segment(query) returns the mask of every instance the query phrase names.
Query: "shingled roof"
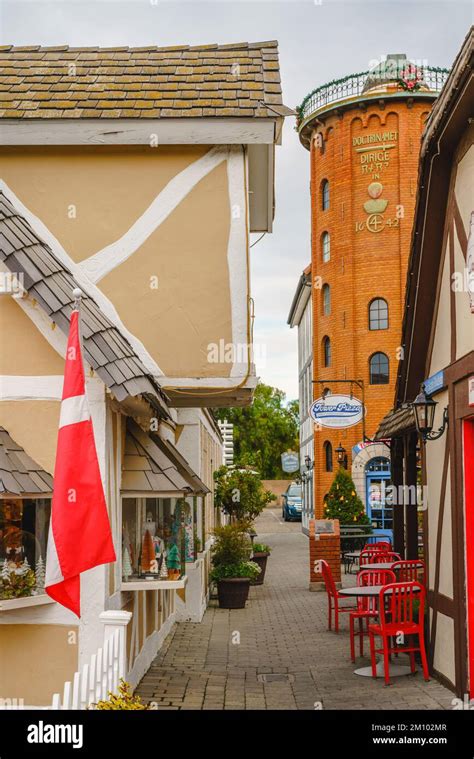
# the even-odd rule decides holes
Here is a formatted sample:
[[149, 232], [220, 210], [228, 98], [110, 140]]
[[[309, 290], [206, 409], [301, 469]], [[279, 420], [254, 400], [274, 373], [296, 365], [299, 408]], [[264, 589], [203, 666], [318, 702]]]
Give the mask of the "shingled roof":
[[[26, 220], [13, 206], [2, 192], [0, 192], [0, 258], [11, 272], [23, 274], [23, 285], [31, 297], [35, 299], [49, 316], [67, 335], [69, 331], [70, 317], [74, 301], [72, 293], [77, 285], [71, 273], [55, 256], [47, 244], [40, 239]], [[120, 402], [129, 396], [144, 395], [161, 414], [167, 417], [167, 397], [150, 375], [132, 347], [119, 330], [103, 313], [93, 299], [84, 292], [81, 305], [81, 329], [85, 359]]]
[[30, 495], [51, 494], [53, 487], [53, 480], [51, 475], [45, 471], [25, 452], [23, 448], [13, 441], [9, 434], [4, 428], [0, 426], [0, 495]]
[[98, 118], [265, 117], [293, 113], [282, 104], [277, 41], [262, 42], [219, 45], [127, 48], [83, 48], [30, 46], [26, 47], [0, 46], [0, 118]]

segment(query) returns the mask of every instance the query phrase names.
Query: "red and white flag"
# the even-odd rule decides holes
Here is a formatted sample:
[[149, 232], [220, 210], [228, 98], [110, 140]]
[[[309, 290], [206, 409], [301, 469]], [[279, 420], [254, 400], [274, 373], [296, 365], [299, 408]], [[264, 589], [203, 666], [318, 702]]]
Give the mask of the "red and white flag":
[[79, 310], [74, 310], [71, 315], [70, 330], [66, 354], [65, 371], [54, 475], [52, 507], [47, 550], [45, 588], [48, 595], [80, 617], [80, 573], [104, 563], [114, 562], [116, 558], [96, 451], [91, 417], [85, 390], [85, 381], [79, 331]]

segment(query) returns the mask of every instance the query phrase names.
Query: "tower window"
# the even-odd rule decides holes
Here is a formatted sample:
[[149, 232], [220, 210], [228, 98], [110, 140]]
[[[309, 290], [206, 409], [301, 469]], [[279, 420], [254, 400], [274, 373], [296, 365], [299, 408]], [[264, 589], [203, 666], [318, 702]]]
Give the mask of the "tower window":
[[322, 290], [323, 315], [329, 315], [331, 311], [331, 293], [329, 284], [324, 284]]
[[386, 300], [381, 298], [376, 298], [369, 303], [369, 330], [377, 330], [388, 329], [388, 304]]
[[389, 383], [389, 360], [387, 355], [381, 352], [379, 352], [372, 355], [369, 362], [370, 376], [370, 384], [377, 385]]
[[329, 337], [325, 336], [322, 341], [323, 355], [323, 363], [324, 367], [331, 367], [331, 342]]
[[323, 262], [328, 262], [330, 259], [330, 236], [328, 232], [324, 232], [321, 239], [322, 253]]
[[321, 188], [321, 196], [322, 210], [324, 211], [329, 209], [330, 197], [329, 182], [326, 178], [322, 183]]
[[324, 450], [324, 455], [325, 469], [328, 473], [333, 471], [333, 452], [332, 445], [330, 441], [325, 441], [323, 446]]

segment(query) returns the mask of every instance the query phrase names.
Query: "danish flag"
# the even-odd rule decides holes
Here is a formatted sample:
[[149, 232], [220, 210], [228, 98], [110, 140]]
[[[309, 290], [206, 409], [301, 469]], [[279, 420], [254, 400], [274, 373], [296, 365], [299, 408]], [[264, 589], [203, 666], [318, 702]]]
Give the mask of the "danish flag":
[[85, 390], [85, 380], [79, 330], [79, 309], [72, 310], [67, 349], [54, 474], [54, 483], [46, 562], [45, 590], [48, 595], [80, 617], [80, 574], [85, 571], [101, 564], [114, 562], [116, 558], [96, 451], [91, 417]]

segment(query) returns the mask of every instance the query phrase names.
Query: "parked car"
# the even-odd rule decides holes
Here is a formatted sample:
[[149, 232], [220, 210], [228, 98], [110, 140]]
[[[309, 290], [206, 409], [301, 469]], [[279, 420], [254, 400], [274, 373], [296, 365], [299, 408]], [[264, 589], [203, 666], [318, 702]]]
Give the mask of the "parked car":
[[286, 521], [292, 520], [301, 521], [302, 517], [302, 490], [301, 485], [294, 482], [292, 482], [282, 496], [282, 518]]

